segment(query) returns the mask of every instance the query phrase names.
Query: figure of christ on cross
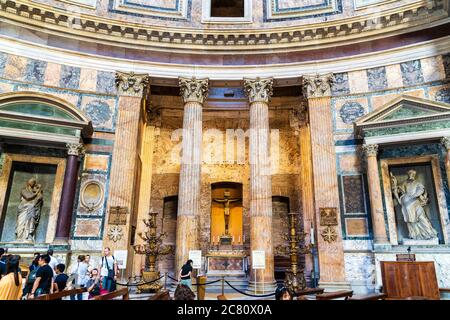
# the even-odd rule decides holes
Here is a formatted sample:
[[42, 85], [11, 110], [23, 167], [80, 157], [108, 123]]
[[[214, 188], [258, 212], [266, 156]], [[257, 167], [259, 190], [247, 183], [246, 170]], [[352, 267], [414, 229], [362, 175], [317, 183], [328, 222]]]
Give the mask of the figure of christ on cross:
[[230, 208], [230, 203], [240, 201], [240, 199], [230, 199], [230, 191], [226, 190], [224, 192], [224, 198], [222, 199], [214, 199], [212, 200], [218, 203], [222, 203], [224, 206], [225, 230], [225, 235], [229, 235], [229, 228]]

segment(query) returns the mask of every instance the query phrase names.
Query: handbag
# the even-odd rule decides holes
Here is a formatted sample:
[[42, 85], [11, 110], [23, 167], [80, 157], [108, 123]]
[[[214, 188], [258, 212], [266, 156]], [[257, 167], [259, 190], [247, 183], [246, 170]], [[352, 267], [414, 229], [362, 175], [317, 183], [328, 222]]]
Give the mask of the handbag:
[[37, 268], [36, 268], [32, 271], [30, 273], [27, 279], [27, 284], [31, 284], [30, 285], [34, 283], [36, 279], [36, 275], [39, 268], [38, 266]]
[[[114, 265], [112, 269], [109, 268], [108, 262], [106, 257], [104, 258], [105, 260], [106, 265], [108, 272], [108, 276], [106, 277], [113, 279], [114, 279], [115, 274], [114, 273]], [[113, 262], [115, 259], [113, 255], [113, 257]]]

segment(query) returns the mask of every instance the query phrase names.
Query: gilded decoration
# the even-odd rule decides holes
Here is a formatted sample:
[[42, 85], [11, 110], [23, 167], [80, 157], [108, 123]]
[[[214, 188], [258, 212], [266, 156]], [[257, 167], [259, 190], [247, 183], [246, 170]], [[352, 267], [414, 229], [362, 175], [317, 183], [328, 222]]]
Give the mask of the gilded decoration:
[[128, 73], [122, 72], [117, 71], [115, 79], [116, 86], [118, 90], [119, 95], [127, 95], [131, 96], [142, 97], [144, 92], [149, 85], [150, 77], [146, 74], [136, 74], [133, 72]]
[[111, 226], [108, 232], [108, 237], [111, 241], [116, 242], [122, 239], [123, 235], [123, 232], [122, 227], [121, 227], [117, 225], [113, 225], [115, 226]]
[[319, 208], [320, 220], [320, 225], [323, 226], [334, 226], [338, 225], [337, 216], [337, 208], [333, 207], [330, 207], [326, 208]]
[[250, 103], [259, 102], [263, 102], [268, 103], [270, 98], [273, 94], [273, 78], [266, 78], [264, 79], [258, 78], [254, 79], [244, 79], [244, 85], [245, 91]]
[[190, 102], [197, 102], [202, 104], [207, 97], [208, 93], [209, 79], [198, 79], [194, 77], [192, 78], [186, 78], [180, 77], [179, 80], [180, 93], [185, 103]]
[[318, 75], [320, 74], [310, 75], [303, 75], [302, 79], [303, 83], [303, 95], [309, 99], [312, 98], [328, 97], [331, 96], [331, 85], [333, 76], [332, 72], [327, 74]]
[[126, 225], [127, 218], [128, 212], [128, 208], [126, 207], [119, 206], [115, 206], [110, 208], [109, 216], [109, 220], [108, 222], [109, 224], [118, 225]]
[[337, 234], [335, 230], [331, 226], [327, 226], [323, 231], [322, 229], [321, 235], [324, 241], [331, 243], [337, 240]]

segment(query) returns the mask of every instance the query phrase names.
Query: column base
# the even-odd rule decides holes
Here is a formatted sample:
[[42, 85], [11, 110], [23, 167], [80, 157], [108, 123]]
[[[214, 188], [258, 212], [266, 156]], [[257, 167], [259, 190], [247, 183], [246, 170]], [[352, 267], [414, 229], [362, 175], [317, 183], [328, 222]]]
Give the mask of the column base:
[[53, 245], [69, 245], [70, 243], [70, 242], [69, 238], [55, 238], [52, 244]]
[[319, 287], [325, 289], [325, 292], [330, 292], [342, 290], [352, 290], [351, 284], [350, 283], [345, 281], [341, 282], [325, 282], [319, 281]]
[[276, 281], [264, 283], [260, 282], [256, 283], [253, 281], [249, 281], [247, 291], [247, 293], [252, 294], [262, 295], [265, 294], [274, 293], [277, 287], [277, 285]]

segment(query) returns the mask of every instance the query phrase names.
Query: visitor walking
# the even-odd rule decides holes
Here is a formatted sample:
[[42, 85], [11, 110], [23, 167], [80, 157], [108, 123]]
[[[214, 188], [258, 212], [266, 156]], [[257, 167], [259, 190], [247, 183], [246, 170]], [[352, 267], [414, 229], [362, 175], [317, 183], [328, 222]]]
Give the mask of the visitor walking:
[[11, 255], [6, 258], [6, 269], [5, 274], [0, 281], [0, 300], [20, 300], [22, 296], [22, 278], [19, 267], [20, 256], [16, 255]]
[[53, 256], [54, 252], [53, 249], [48, 249], [47, 254], [49, 255], [50, 259], [49, 266], [53, 271], [54, 278], [56, 275], [56, 267], [58, 264], [59, 263], [57, 259]]
[[[79, 255], [77, 259], [77, 264], [76, 264], [72, 267], [72, 271], [71, 273], [73, 277], [74, 275], [75, 280], [75, 284], [77, 288], [84, 288], [88, 279], [88, 268], [89, 266], [84, 255]], [[83, 300], [83, 294], [81, 293], [76, 295], [77, 299], [78, 300]], [[71, 295], [71, 300], [75, 300], [75, 295]]]
[[115, 259], [111, 252], [109, 247], [104, 248], [104, 255], [102, 258], [100, 268], [100, 274], [102, 278], [102, 287], [109, 292], [115, 291], [116, 287], [115, 283], [117, 279], [118, 267]]
[[34, 257], [34, 258], [30, 266], [29, 267], [29, 272], [26, 279], [25, 285], [23, 291], [23, 296], [27, 298], [28, 298], [30, 293], [33, 287], [35, 279], [36, 279], [36, 274], [39, 267], [39, 260], [40, 254], [35, 252]]
[[182, 267], [179, 273], [179, 283], [188, 286], [191, 290], [192, 288], [192, 282], [191, 277], [193, 269], [192, 267], [193, 261], [194, 260], [189, 259]]
[[53, 293], [53, 283], [54, 285], [53, 271], [49, 265], [51, 259], [49, 255], [46, 254], [39, 257], [39, 268], [37, 269], [36, 276], [31, 292], [32, 297], [36, 297], [45, 294]]

